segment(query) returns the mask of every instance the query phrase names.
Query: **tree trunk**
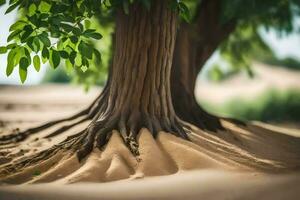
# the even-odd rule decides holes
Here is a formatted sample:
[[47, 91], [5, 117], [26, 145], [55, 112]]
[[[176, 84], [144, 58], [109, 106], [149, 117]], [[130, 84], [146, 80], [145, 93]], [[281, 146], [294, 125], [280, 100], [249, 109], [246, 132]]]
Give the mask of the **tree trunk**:
[[228, 22], [225, 24], [221, 24], [218, 15], [220, 12], [220, 1], [216, 0], [204, 0], [198, 7], [196, 16], [193, 24], [182, 23], [178, 32], [175, 48], [173, 62], [171, 80], [171, 87], [173, 104], [177, 115], [184, 120], [193, 124], [200, 128], [215, 131], [222, 128], [219, 118], [211, 115], [198, 105], [194, 93], [196, 80], [199, 73], [203, 66], [213, 53], [222, 41], [226, 39], [230, 33], [234, 30], [235, 24], [234, 22]]
[[[117, 11], [116, 32], [116, 43], [113, 62], [109, 75], [109, 79], [102, 95], [101, 102], [91, 110], [96, 113], [93, 117], [93, 129], [98, 130], [104, 128], [100, 134], [96, 131], [92, 131], [87, 142], [91, 142], [95, 137], [99, 147], [102, 147], [107, 141], [113, 129], [119, 130], [125, 142], [134, 154], [138, 154], [138, 146], [136, 138], [141, 128], [147, 128], [155, 136], [158, 132], [163, 130], [187, 139], [187, 136], [180, 121], [176, 115], [172, 104], [170, 88], [170, 76], [177, 29], [177, 14], [168, 7], [167, 1], [162, 1], [156, 0], [152, 2], [151, 9], [148, 11], [141, 5], [137, 3], [130, 7], [128, 16], [121, 10]], [[79, 153], [80, 158], [85, 156], [93, 148], [89, 147], [88, 149], [84, 147]]]

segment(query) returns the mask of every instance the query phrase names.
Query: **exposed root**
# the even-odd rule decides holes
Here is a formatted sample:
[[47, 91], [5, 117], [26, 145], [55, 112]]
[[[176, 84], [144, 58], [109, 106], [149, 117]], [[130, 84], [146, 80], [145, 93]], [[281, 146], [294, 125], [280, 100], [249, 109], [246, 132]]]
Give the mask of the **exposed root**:
[[[137, 135], [142, 128], [147, 128], [154, 137], [161, 131], [165, 131], [185, 139], [189, 139], [183, 127], [187, 126], [177, 118], [171, 120], [152, 118], [142, 114], [134, 115], [120, 115], [111, 115], [102, 120], [95, 120], [84, 130], [74, 135], [69, 136], [63, 141], [46, 150], [41, 151], [29, 156], [18, 159], [14, 162], [3, 165], [0, 169], [0, 176], [6, 176], [21, 171], [26, 168], [34, 165], [41, 161], [46, 160], [54, 156], [58, 152], [65, 151], [65, 152], [70, 150], [76, 153], [78, 160], [81, 161], [87, 157], [87, 155], [91, 153], [94, 148], [98, 148], [103, 151], [105, 146], [111, 137], [113, 130], [119, 131], [122, 139], [134, 156], [139, 156], [139, 146], [137, 140]], [[86, 120], [85, 118], [71, 125], [63, 127], [47, 136], [48, 138], [62, 133], [71, 127]]]
[[164, 120], [152, 119], [144, 115], [140, 117], [135, 117], [128, 120], [122, 115], [113, 115], [107, 119], [100, 121], [92, 122], [92, 123], [85, 132], [85, 137], [82, 144], [77, 152], [77, 156], [80, 161], [86, 157], [93, 149], [95, 146], [102, 150], [102, 149], [108, 141], [111, 135], [113, 130], [118, 130], [121, 135], [123, 140], [134, 156], [138, 156], [139, 155], [137, 139], [137, 135], [142, 128], [146, 128], [150, 130], [151, 134], [155, 137], [159, 131], [166, 131], [177, 136], [189, 140], [185, 130], [183, 128], [185, 125], [179, 119], [175, 119], [171, 122], [168, 123]]
[[[33, 134], [38, 133], [53, 126], [64, 122], [73, 120], [78, 118], [86, 114], [86, 112], [85, 110], [81, 112], [74, 115], [70, 117], [58, 120], [51, 121], [39, 126], [32, 128], [28, 129], [24, 131], [19, 132], [6, 135], [0, 137], [0, 145], [6, 145], [11, 143], [15, 143], [23, 141]], [[83, 121], [81, 121], [74, 124], [68, 126], [64, 126], [55, 131], [47, 137], [51, 137], [63, 132]], [[86, 119], [87, 118], [83, 119], [86, 120]]]
[[70, 150], [78, 140], [82, 139], [83, 134], [82, 136], [83, 131], [68, 137], [63, 141], [58, 144], [53, 146], [50, 148], [37, 153], [27, 157], [19, 159], [18, 161], [4, 165], [5, 166], [1, 167], [0, 175], [3, 176], [18, 172], [25, 168], [29, 166], [31, 166], [39, 162], [39, 161], [46, 160], [53, 156], [54, 155], [59, 151], [64, 150], [62, 151]]
[[66, 122], [78, 119], [82, 117], [84, 118], [79, 121], [68, 125], [66, 125], [61, 127], [56, 130], [47, 136], [46, 137], [46, 138], [50, 138], [60, 134], [79, 124], [84, 122], [89, 119], [91, 119], [95, 116], [95, 112], [98, 110], [101, 105], [103, 98], [105, 95], [105, 90], [101, 95], [96, 98], [89, 107], [69, 117], [57, 120], [54, 120], [33, 128], [29, 128], [29, 129], [23, 131], [19, 131], [19, 129], [10, 134], [1, 136], [0, 139], [0, 146], [3, 145], [7, 145], [9, 144], [21, 142], [27, 139], [28, 137], [38, 133], [56, 125]]
[[226, 127], [223, 126], [221, 122], [222, 120], [225, 121], [232, 123], [242, 128], [247, 126], [247, 123], [241, 120], [236, 119], [228, 117], [220, 117], [209, 113], [205, 111], [202, 107], [197, 104], [193, 103], [190, 104], [192, 104], [189, 108], [189, 112], [183, 111], [179, 111], [185, 113], [183, 114], [178, 115], [181, 116], [183, 120], [194, 125], [203, 130], [209, 131], [210, 132], [225, 131]]

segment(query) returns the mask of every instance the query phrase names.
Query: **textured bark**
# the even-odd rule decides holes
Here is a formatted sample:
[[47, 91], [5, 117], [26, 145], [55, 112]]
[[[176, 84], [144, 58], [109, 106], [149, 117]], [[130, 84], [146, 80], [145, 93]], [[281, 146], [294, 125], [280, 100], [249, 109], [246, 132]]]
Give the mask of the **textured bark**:
[[196, 100], [194, 93], [197, 76], [204, 65], [222, 41], [226, 39], [230, 33], [234, 30], [235, 23], [230, 21], [225, 24], [221, 24], [219, 17], [221, 0], [204, 0], [199, 6], [193, 23], [191, 24], [182, 23], [178, 32], [174, 54], [171, 81], [171, 87], [173, 104], [177, 115], [184, 120], [193, 124], [203, 129], [214, 131], [222, 128], [218, 117], [212, 116], [199, 106]]
[[137, 5], [132, 8], [128, 16], [122, 12], [118, 13], [116, 28], [116, 45], [111, 75], [111, 80], [107, 86], [109, 89], [108, 102], [108, 106], [105, 112], [112, 113], [123, 113], [132, 117], [144, 113], [153, 116], [171, 118], [175, 115], [171, 101], [169, 80], [171, 65], [176, 33], [176, 14], [167, 9], [165, 1], [153, 4], [154, 8], [148, 13], [144, 8]]

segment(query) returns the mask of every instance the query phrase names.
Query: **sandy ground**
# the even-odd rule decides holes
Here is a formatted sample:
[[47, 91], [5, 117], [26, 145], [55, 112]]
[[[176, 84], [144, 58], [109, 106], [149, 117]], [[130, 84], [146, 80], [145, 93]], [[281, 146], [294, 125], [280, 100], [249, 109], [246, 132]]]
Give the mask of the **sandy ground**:
[[231, 173], [214, 170], [198, 170], [200, 171], [187, 172], [168, 176], [147, 178], [142, 180], [128, 181], [118, 181], [114, 182], [97, 184], [93, 183], [83, 183], [63, 186], [54, 184], [26, 185], [10, 187], [4, 187], [0, 188], [0, 199], [7, 200], [39, 200], [43, 199], [52, 200], [62, 199], [75, 200], [87, 199], [91, 200], [102, 199], [134, 199], [138, 200], [147, 199], [193, 199], [218, 200], [222, 199], [231, 200], [250, 200], [264, 199], [277, 200], [300, 199], [299, 187], [300, 181], [300, 176], [290, 175], [259, 176], [255, 174], [235, 173]]
[[[225, 126], [231, 129], [231, 133], [219, 133], [212, 135], [196, 130], [189, 135], [194, 144], [182, 140], [164, 133], [160, 133], [157, 140], [153, 141], [145, 129], [139, 136], [141, 144], [141, 161], [137, 161], [126, 149], [119, 137], [115, 134], [103, 153], [95, 150], [84, 163], [80, 164], [71, 157], [53, 158], [58, 164], [53, 167], [45, 162], [44, 167], [48, 169], [41, 175], [33, 177], [32, 173], [36, 168], [29, 169], [21, 175], [8, 179], [14, 182], [26, 183], [18, 186], [0, 186], [0, 199], [105, 199], [260, 199], [300, 199], [299, 185], [300, 181], [300, 136], [299, 131], [279, 128], [258, 123], [250, 125], [246, 130], [228, 123], [224, 122]], [[69, 115], [81, 109], [98, 94], [96, 89], [84, 96], [80, 88], [50, 85], [51, 86], [19, 87], [8, 86], [0, 88], [0, 108], [1, 134], [5, 134], [17, 127], [24, 129], [48, 120]], [[43, 147], [42, 141], [19, 145], [30, 150], [35, 148], [40, 151]], [[74, 168], [74, 170], [67, 170], [60, 167], [59, 163], [68, 163], [69, 169]], [[106, 183], [84, 183], [86, 182], [108, 182]], [[259, 127], [268, 128], [267, 132]], [[58, 177], [65, 173], [64, 178]], [[67, 185], [63, 183], [77, 183]], [[58, 137], [54, 141], [62, 139]], [[105, 169], [100, 167], [107, 165]], [[54, 181], [53, 183], [42, 183]], [[28, 183], [38, 183], [33, 185]], [[125, 179], [118, 181], [112, 180]]]

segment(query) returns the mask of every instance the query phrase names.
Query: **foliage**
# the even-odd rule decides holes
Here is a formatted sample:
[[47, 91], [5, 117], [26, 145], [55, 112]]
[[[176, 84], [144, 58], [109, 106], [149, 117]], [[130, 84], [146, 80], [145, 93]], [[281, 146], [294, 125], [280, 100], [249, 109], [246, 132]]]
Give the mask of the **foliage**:
[[231, 117], [244, 120], [254, 120], [266, 122], [293, 122], [298, 123], [300, 119], [300, 94], [299, 90], [293, 90], [291, 89], [286, 91], [270, 90], [258, 96], [253, 99], [248, 99], [236, 98], [228, 101], [221, 105], [213, 105], [207, 102], [201, 102], [202, 105], [209, 111], [217, 114], [223, 116]]
[[64, 69], [60, 67], [61, 68], [53, 69], [47, 69], [47, 72], [43, 78], [42, 82], [49, 83], [69, 83], [71, 81], [71, 77], [67, 75], [67, 74]]
[[[111, 37], [114, 31], [114, 17], [116, 8], [121, 8], [127, 14], [132, 3], [139, 2], [148, 10], [151, 5], [151, 0], [54, 0], [10, 0], [7, 12], [18, 9], [21, 17], [10, 28], [11, 33], [8, 39], [8, 45], [0, 48], [0, 54], [8, 53], [6, 73], [9, 77], [18, 64], [21, 81], [25, 82], [27, 75], [27, 69], [31, 64], [39, 72], [42, 63], [48, 63], [54, 69], [61, 65], [65, 66], [64, 70], [76, 82], [82, 84], [87, 88], [91, 85], [104, 83], [111, 60], [113, 50]], [[223, 0], [219, 17], [222, 24], [233, 22], [237, 24], [236, 30], [221, 44], [219, 51], [221, 55], [231, 67], [226, 73], [232, 75], [242, 69], [246, 70], [249, 75], [253, 75], [250, 66], [252, 59], [261, 53], [266, 57], [272, 58], [265, 61], [274, 63], [274, 54], [262, 39], [258, 31], [261, 27], [274, 29], [281, 33], [289, 33], [295, 30], [293, 19], [300, 14], [300, 3], [296, 0], [267, 0], [263, 1], [253, 0]], [[171, 9], [178, 11], [183, 19], [192, 23], [197, 13], [197, 7], [205, 0], [183, 0], [169, 0], [169, 5]], [[223, 77], [221, 68], [215, 64], [210, 73], [215, 77]], [[295, 66], [296, 63], [291, 60], [286, 60], [281, 62], [289, 66]], [[1, 0], [0, 5], [4, 4], [6, 0]], [[100, 38], [102, 42], [97, 42]], [[106, 38], [101, 39], [102, 35]]]
[[92, 39], [101, 39], [102, 35], [87, 26], [89, 18], [93, 16], [95, 12], [99, 12], [99, 1], [76, 1], [76, 3], [72, 1], [44, 1], [40, 0], [32, 1], [10, 0], [10, 6], [5, 13], [8, 13], [17, 8], [23, 13], [22, 17], [13, 24], [10, 28], [10, 34], [7, 39], [8, 45], [2, 48], [8, 52], [7, 73], [7, 77], [11, 74], [16, 66], [19, 64], [19, 69], [20, 77], [22, 82], [26, 81], [27, 69], [32, 62], [36, 70], [39, 71], [41, 61], [44, 63], [48, 62], [54, 69], [58, 67], [63, 60], [68, 68], [73, 68], [73, 66], [88, 68], [92, 60], [96, 62], [100, 62], [100, 54], [98, 50], [94, 48], [90, 41]]
[[242, 24], [237, 26], [236, 30], [230, 35], [228, 39], [221, 44], [219, 48], [222, 56], [227, 62], [231, 64], [233, 71], [237, 71], [240, 69], [245, 69], [251, 77], [253, 75], [250, 66], [254, 54], [273, 55], [272, 51], [269, 47], [263, 40], [259, 34], [257, 28], [251, 24]]
[[300, 61], [299, 61], [294, 58], [289, 57], [281, 59], [274, 57], [269, 57], [265, 58], [261, 58], [261, 61], [265, 63], [269, 64], [273, 66], [280, 67], [285, 67], [292, 70], [300, 70]]
[[[68, 70], [75, 69], [79, 74], [88, 71], [93, 62], [95, 66], [101, 63], [101, 54], [93, 44], [93, 40], [100, 40], [103, 36], [94, 29], [90, 28], [90, 21], [92, 17], [101, 16], [103, 12], [117, 8], [122, 7], [125, 13], [129, 13], [129, 6], [135, 2], [142, 3], [148, 10], [151, 5], [151, 0], [57, 0], [9, 0], [9, 7], [5, 13], [9, 13], [17, 8], [21, 16], [10, 28], [10, 34], [7, 39], [8, 45], [0, 47], [0, 54], [8, 53], [6, 73], [8, 77], [11, 74], [16, 66], [19, 65], [19, 73], [22, 84], [26, 80], [28, 67], [33, 64], [36, 71], [40, 70], [41, 63], [49, 63], [51, 67], [55, 69], [64, 61], [64, 64]], [[184, 18], [188, 19], [188, 8], [180, 1], [170, 0], [170, 7], [179, 11]], [[0, 6], [7, 2], [2, 0]], [[95, 67], [93, 73], [95, 72]]]
[[220, 45], [218, 50], [220, 53], [222, 58], [230, 68], [224, 71], [224, 67], [221, 67], [219, 63], [214, 63], [210, 70], [208, 71], [209, 77], [215, 80], [221, 80], [234, 74], [242, 70], [246, 70], [249, 76], [253, 76], [254, 74], [251, 69], [251, 60], [257, 60], [271, 64], [275, 62], [287, 67], [291, 66], [295, 68], [296, 60], [285, 60], [280, 62], [268, 45], [262, 38], [259, 31], [262, 28], [269, 30], [270, 29], [276, 30], [281, 35], [285, 34], [286, 35], [296, 30], [297, 28], [293, 23], [294, 18], [299, 17], [300, 13], [300, 1], [274, 0], [259, 1], [257, 0], [222, 0], [222, 10], [220, 16], [221, 23], [225, 24], [229, 22], [233, 22], [237, 24], [234, 32]]

